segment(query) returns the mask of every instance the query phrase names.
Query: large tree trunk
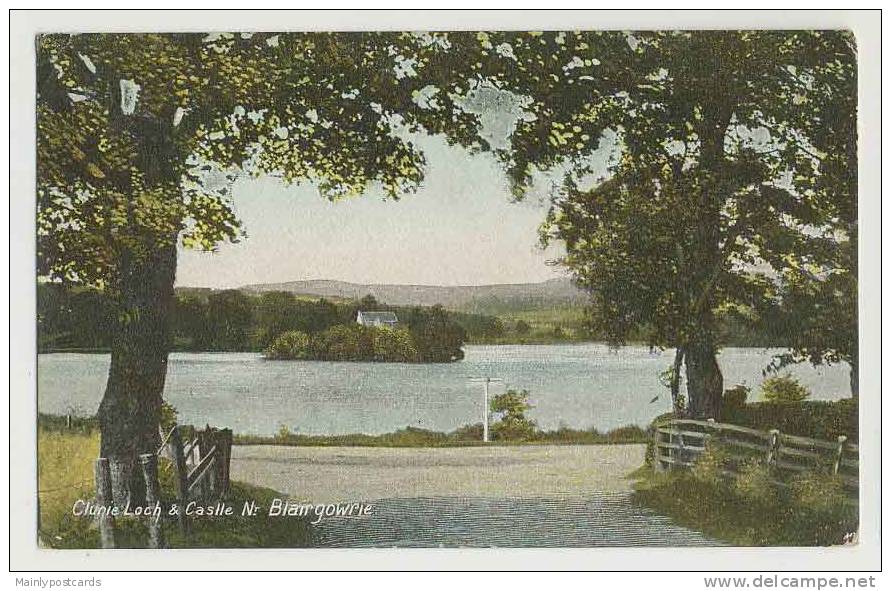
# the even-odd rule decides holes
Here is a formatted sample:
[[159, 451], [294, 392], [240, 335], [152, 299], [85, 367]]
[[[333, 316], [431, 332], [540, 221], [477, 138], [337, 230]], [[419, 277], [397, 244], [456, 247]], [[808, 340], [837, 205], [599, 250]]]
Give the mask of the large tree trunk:
[[680, 378], [681, 368], [684, 358], [684, 348], [677, 345], [670, 378], [670, 389], [672, 404], [672, 412], [678, 417], [683, 416], [686, 412], [686, 403], [681, 399], [680, 392]]
[[146, 254], [124, 256], [115, 290], [117, 298], [117, 320], [112, 339], [111, 364], [105, 393], [98, 412], [101, 431], [101, 456], [110, 459], [113, 498], [116, 505], [143, 503], [144, 492], [137, 461], [138, 454], [155, 452], [159, 445], [159, 421], [170, 346], [170, 323], [176, 262], [176, 240], [171, 243], [156, 247]]
[[859, 399], [859, 365], [857, 356], [855, 354], [849, 362], [850, 366], [850, 373], [849, 373], [851, 393], [853, 399], [855, 400]]
[[685, 352], [688, 398], [688, 409], [690, 416], [694, 418], [719, 420], [720, 416], [723, 394], [723, 377], [716, 359], [717, 351], [715, 347], [707, 342], [700, 341], [688, 344]]

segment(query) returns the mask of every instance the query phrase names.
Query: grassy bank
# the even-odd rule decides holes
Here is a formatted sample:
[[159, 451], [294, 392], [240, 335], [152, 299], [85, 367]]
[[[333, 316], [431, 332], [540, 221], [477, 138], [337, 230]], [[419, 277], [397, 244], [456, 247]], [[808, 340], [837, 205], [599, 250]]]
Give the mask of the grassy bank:
[[[41, 546], [56, 548], [99, 548], [98, 531], [90, 518], [73, 516], [72, 509], [78, 499], [92, 499], [94, 495], [93, 464], [99, 452], [99, 434], [91, 425], [91, 421], [78, 419], [69, 430], [63, 419], [56, 418], [38, 422], [38, 535]], [[262, 510], [256, 517], [241, 517], [240, 509], [244, 502], [253, 501], [265, 509], [274, 498], [285, 496], [269, 489], [233, 482], [226, 501], [237, 509], [232, 517], [197, 517], [192, 520], [193, 534], [186, 540], [173, 523], [164, 523], [168, 546], [173, 548], [224, 547], [262, 548], [277, 547], [305, 547], [311, 545], [311, 529], [304, 517], [267, 517]], [[119, 519], [117, 525], [119, 547], [144, 547], [147, 537], [145, 524], [135, 519]], [[165, 471], [161, 479], [163, 501], [168, 504], [174, 500], [172, 471]]]
[[[306, 435], [292, 432], [283, 427], [275, 436], [239, 435], [234, 436], [234, 443], [244, 445], [332, 446], [381, 447], [453, 447], [483, 445], [482, 438], [482, 423], [463, 427], [448, 433], [410, 427], [385, 434]], [[587, 430], [579, 430], [566, 428], [550, 431], [536, 431], [531, 437], [520, 440], [495, 440], [485, 445], [524, 445], [559, 444], [574, 445], [636, 443], [645, 443], [647, 439], [646, 432], [638, 426], [631, 425], [604, 432], [595, 429]]]
[[634, 501], [670, 518], [676, 523], [738, 546], [827, 546], [843, 544], [858, 528], [858, 508], [847, 499], [839, 482], [828, 476], [816, 474], [803, 475], [790, 481], [788, 487], [776, 487], [769, 482], [765, 471], [754, 466], [731, 480], [720, 476], [707, 466], [699, 465], [692, 470], [673, 471], [656, 474], [647, 466], [636, 472]]

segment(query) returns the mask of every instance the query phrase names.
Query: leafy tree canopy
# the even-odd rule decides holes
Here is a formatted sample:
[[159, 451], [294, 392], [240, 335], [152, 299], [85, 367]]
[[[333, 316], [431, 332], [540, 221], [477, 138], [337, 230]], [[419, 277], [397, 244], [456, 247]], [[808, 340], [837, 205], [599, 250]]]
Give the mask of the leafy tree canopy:
[[[423, 155], [394, 130], [399, 126], [416, 129], [420, 122], [396, 113], [412, 113], [416, 78], [399, 75], [406, 66], [398, 48], [426, 43], [416, 35], [399, 33], [295, 34], [50, 34], [38, 38], [38, 272], [51, 278], [103, 286], [116, 277], [123, 262], [181, 238], [186, 246], [212, 250], [220, 241], [236, 239], [241, 231], [229, 200], [229, 186], [236, 173], [279, 175], [286, 183], [311, 179], [325, 196], [335, 199], [357, 194], [373, 184], [391, 198], [415, 190], [422, 177]], [[455, 113], [450, 119], [451, 128], [466, 128], [452, 137], [472, 137], [477, 121], [471, 114]]]
[[[786, 321], [801, 326], [814, 312], [813, 303], [830, 304], [845, 335], [856, 334], [856, 59], [853, 37], [845, 31], [609, 32], [484, 33], [449, 38], [453, 47], [495, 97], [512, 96], [522, 107], [506, 146], [489, 145], [504, 161], [518, 198], [526, 195], [545, 171], [557, 177], [550, 216], [543, 230], [543, 240], [561, 240], [567, 247], [563, 262], [592, 295], [598, 328], [618, 343], [639, 327], [647, 327], [652, 343], [696, 350], [695, 371], [711, 397], [720, 396], [720, 376], [715, 363], [715, 315], [730, 313], [749, 320], [785, 305], [784, 297], [807, 303]], [[824, 360], [855, 358], [856, 339], [834, 338], [817, 327], [820, 317], [796, 344], [791, 357]]]

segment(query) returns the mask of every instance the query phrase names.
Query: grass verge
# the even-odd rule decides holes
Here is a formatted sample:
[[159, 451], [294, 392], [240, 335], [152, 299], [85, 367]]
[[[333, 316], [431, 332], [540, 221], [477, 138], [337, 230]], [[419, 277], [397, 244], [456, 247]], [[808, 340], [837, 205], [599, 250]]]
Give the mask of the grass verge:
[[857, 506], [845, 503], [834, 484], [824, 476], [810, 475], [793, 482], [789, 488], [768, 488], [755, 471], [732, 480], [703, 477], [702, 472], [679, 470], [656, 474], [649, 467], [635, 472], [634, 501], [669, 517], [676, 523], [738, 546], [827, 546], [843, 544], [858, 527]]
[[[92, 499], [94, 495], [93, 462], [98, 455], [99, 445], [98, 433], [78, 423], [71, 431], [62, 431], [53, 424], [38, 427], [38, 542], [46, 548], [99, 548], [99, 534], [92, 518], [74, 516], [72, 509], [78, 499]], [[193, 531], [188, 538], [183, 537], [175, 523], [165, 522], [163, 527], [168, 546], [172, 548], [262, 548], [307, 547], [312, 544], [311, 527], [304, 517], [268, 517], [264, 511], [275, 497], [285, 497], [274, 490], [233, 482], [226, 500], [235, 510], [235, 515], [218, 517], [196, 517], [191, 520]], [[116, 535], [119, 547], [133, 548], [146, 547], [147, 528], [144, 522], [135, 518], [117, 519]], [[171, 474], [168, 470], [161, 477], [163, 503], [172, 502], [174, 497]], [[247, 501], [253, 501], [263, 508], [255, 517], [241, 517], [241, 507]]]

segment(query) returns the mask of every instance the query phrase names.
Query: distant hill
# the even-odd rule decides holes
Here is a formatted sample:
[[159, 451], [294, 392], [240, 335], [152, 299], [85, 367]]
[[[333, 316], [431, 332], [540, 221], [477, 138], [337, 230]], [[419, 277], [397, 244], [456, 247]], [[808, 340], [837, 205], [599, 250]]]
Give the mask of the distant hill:
[[239, 289], [251, 293], [261, 293], [271, 291], [285, 291], [300, 295], [344, 299], [359, 299], [369, 294], [381, 302], [393, 305], [408, 306], [430, 306], [439, 304], [448, 309], [460, 311], [493, 314], [511, 311], [584, 305], [587, 300], [586, 294], [574, 286], [569, 279], [558, 278], [537, 283], [480, 285], [476, 286], [447, 286], [380, 284], [358, 284], [333, 280], [314, 280], [248, 285]]

